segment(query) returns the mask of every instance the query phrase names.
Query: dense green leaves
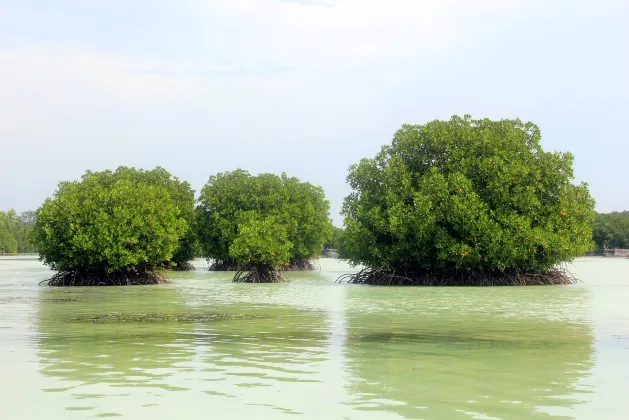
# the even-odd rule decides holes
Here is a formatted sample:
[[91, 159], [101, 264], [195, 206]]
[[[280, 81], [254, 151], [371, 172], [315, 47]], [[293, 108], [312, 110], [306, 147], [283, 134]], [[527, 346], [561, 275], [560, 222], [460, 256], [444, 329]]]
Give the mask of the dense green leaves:
[[87, 172], [80, 181], [60, 183], [52, 198], [48, 198], [37, 211], [37, 219], [34, 230], [34, 241], [45, 264], [57, 270], [84, 273], [112, 273], [136, 271], [147, 271], [160, 266], [171, 259], [179, 246], [180, 238], [188, 233], [189, 227], [170, 191], [166, 186], [151, 182], [145, 182], [135, 169], [122, 168], [115, 172], [106, 171], [95, 173]]
[[324, 247], [326, 249], [339, 249], [342, 245], [343, 238], [345, 232], [343, 228], [333, 227], [332, 235], [329, 240], [325, 242]]
[[34, 246], [30, 241], [30, 233], [35, 222], [34, 212], [29, 211], [18, 214], [13, 210], [9, 210], [6, 212], [0, 210], [0, 253], [32, 253], [37, 251]]
[[119, 167], [115, 172], [107, 171], [96, 173], [87, 171], [84, 177], [97, 176], [104, 185], [109, 185], [120, 179], [128, 179], [136, 183], [161, 187], [165, 188], [179, 210], [179, 217], [184, 220], [189, 228], [184, 235], [180, 237], [178, 246], [173, 255], [170, 261], [176, 264], [182, 265], [191, 260], [197, 255], [198, 251], [195, 233], [192, 228], [194, 221], [194, 207], [195, 201], [194, 192], [188, 182], [180, 181], [177, 177], [173, 177], [170, 173], [161, 167], [157, 167], [152, 170], [147, 170], [125, 167]]
[[[310, 259], [319, 255], [325, 241], [331, 236], [332, 226], [328, 216], [329, 205], [321, 188], [284, 175], [262, 174], [254, 176], [241, 169], [230, 172], [221, 173], [211, 177], [201, 192], [197, 214], [197, 227], [200, 246], [204, 255], [215, 260], [233, 260], [257, 262], [264, 260], [275, 265], [287, 263], [285, 256], [288, 251], [289, 261]], [[259, 245], [266, 244], [266, 249], [262, 252]]]
[[394, 269], [411, 266], [446, 272], [451, 269], [538, 272], [543, 272], [562, 262], [574, 259], [592, 248], [591, 222], [594, 216], [594, 200], [590, 197], [587, 184], [573, 185], [572, 156], [568, 153], [546, 153], [540, 146], [540, 133], [537, 126], [517, 120], [472, 120], [469, 116], [455, 117], [448, 121], [433, 121], [423, 125], [405, 125], [395, 133], [392, 145], [385, 146], [374, 159], [364, 159], [351, 167], [348, 179], [353, 191], [345, 200], [343, 209], [346, 227], [346, 252], [353, 263], [375, 268]]
[[593, 226], [593, 236], [597, 249], [614, 248], [629, 249], [629, 211], [622, 212], [615, 212], [604, 214], [596, 214]]
[[252, 264], [262, 264], [271, 267], [276, 267], [289, 264], [290, 260], [290, 252], [293, 245], [289, 240], [285, 226], [281, 224], [272, 216], [261, 218], [255, 212], [249, 212], [241, 215], [238, 225], [238, 234], [230, 247], [230, 255], [236, 263], [245, 266]]

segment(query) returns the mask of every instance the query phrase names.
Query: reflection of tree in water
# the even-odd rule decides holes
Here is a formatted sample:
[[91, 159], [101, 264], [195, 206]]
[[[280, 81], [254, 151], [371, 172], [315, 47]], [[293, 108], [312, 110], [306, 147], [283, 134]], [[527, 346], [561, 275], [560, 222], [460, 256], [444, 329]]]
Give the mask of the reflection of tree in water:
[[208, 363], [230, 375], [249, 375], [253, 377], [267, 378], [279, 380], [299, 381], [300, 376], [308, 376], [316, 371], [315, 367], [325, 358], [325, 347], [328, 336], [328, 328], [324, 312], [297, 310], [290, 308], [273, 307], [267, 309], [268, 313], [250, 321], [228, 324], [219, 322], [206, 325], [196, 331], [198, 340], [205, 340], [213, 346], [216, 351], [205, 354]]
[[193, 335], [198, 346], [204, 349], [199, 359], [204, 366], [197, 376], [206, 382], [201, 386], [206, 394], [222, 398], [221, 403], [244, 406], [265, 407], [269, 415], [287, 413], [296, 414], [307, 411], [309, 403], [314, 405], [309, 411], [316, 411], [316, 401], [310, 397], [320, 393], [321, 383], [330, 377], [336, 378], [339, 369], [331, 370], [327, 353], [330, 335], [330, 322], [328, 313], [320, 308], [329, 297], [329, 287], [284, 285], [234, 285], [228, 284], [215, 286], [221, 289], [213, 293], [196, 293], [190, 287], [183, 291], [191, 305], [199, 308], [212, 307], [221, 312], [246, 313], [257, 317], [236, 322], [221, 322], [198, 324]]
[[300, 398], [317, 393], [323, 379], [327, 342], [329, 331], [325, 313], [312, 310], [299, 310], [289, 307], [274, 306], [257, 308], [259, 318], [240, 322], [199, 325], [195, 333], [197, 344], [206, 346], [202, 359], [204, 368], [202, 376], [206, 383], [204, 392], [210, 395], [224, 397], [248, 406], [264, 406], [277, 413], [299, 414], [303, 408]]
[[592, 367], [592, 334], [590, 326], [577, 320], [587, 305], [587, 290], [575, 288], [548, 288], [497, 290], [454, 289], [422, 290], [353, 287], [348, 289], [347, 308], [348, 337], [346, 345], [347, 370], [353, 377], [348, 388], [356, 409], [394, 412], [405, 418], [462, 418], [504, 419], [561, 417], [570, 418], [570, 409], [581, 401], [579, 383]]
[[126, 386], [158, 387], [173, 390], [177, 388], [168, 385], [168, 377], [174, 373], [190, 369], [184, 365], [195, 353], [190, 337], [184, 334], [195, 329], [194, 324], [199, 318], [211, 322], [210, 314], [191, 313], [173, 287], [144, 288], [139, 286], [131, 288], [95, 288], [91, 290], [46, 288], [41, 288], [37, 324], [40, 332], [37, 344], [42, 362], [41, 374], [68, 381], [77, 381], [76, 386], [99, 384]]
[[[192, 301], [191, 292], [173, 285], [155, 287], [72, 289], [42, 288], [39, 296], [37, 323], [39, 332], [37, 342], [42, 374], [55, 379], [56, 390], [69, 393], [75, 398], [122, 395], [108, 387], [134, 387], [149, 388], [148, 395], [165, 395], [161, 392], [193, 389], [220, 398], [247, 395], [244, 405], [268, 405], [273, 411], [293, 412], [296, 404], [277, 397], [270, 399], [264, 395], [269, 389], [282, 390], [303, 386], [317, 389], [320, 366], [325, 359], [325, 347], [329, 333], [325, 312], [313, 310], [298, 310], [293, 307], [277, 305], [255, 305], [250, 302], [216, 302], [212, 304]], [[274, 295], [280, 300], [286, 292], [268, 291], [269, 296]], [[132, 395], [147, 395], [147, 391], [138, 391]]]

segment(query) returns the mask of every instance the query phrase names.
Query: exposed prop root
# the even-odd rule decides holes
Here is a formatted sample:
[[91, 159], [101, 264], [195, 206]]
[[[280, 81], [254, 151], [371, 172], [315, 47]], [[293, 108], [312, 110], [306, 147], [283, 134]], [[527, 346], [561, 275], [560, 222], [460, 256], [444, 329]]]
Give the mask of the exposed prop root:
[[514, 286], [537, 285], [560, 285], [577, 283], [579, 280], [566, 270], [562, 268], [556, 268], [543, 273], [484, 271], [476, 271], [454, 270], [448, 273], [434, 272], [424, 269], [399, 271], [383, 269], [366, 268], [357, 273], [346, 274], [339, 277], [335, 282], [342, 283], [376, 285], [403, 285], [426, 286]]
[[84, 272], [76, 271], [61, 271], [56, 274], [50, 279], [40, 282], [40, 284], [45, 283], [50, 286], [115, 286], [167, 284], [171, 283], [162, 273], [151, 271], [129, 272], [105, 273]]
[[276, 270], [267, 265], [255, 265], [253, 266], [245, 267], [237, 272], [233, 279], [233, 283], [279, 283], [287, 281], [283, 274], [283, 270]]
[[284, 267], [284, 271], [313, 271], [318, 270], [314, 263], [310, 260], [291, 260], [289, 266]]
[[209, 263], [208, 271], [239, 271], [244, 268], [239, 264], [232, 260], [212, 260], [212, 263], [210, 264], [211, 259], [208, 259], [208, 265]]

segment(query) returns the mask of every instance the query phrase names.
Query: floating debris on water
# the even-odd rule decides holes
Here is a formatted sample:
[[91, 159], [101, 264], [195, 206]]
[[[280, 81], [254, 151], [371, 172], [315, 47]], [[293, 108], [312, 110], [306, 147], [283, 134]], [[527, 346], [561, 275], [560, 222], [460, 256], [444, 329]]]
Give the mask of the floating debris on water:
[[43, 298], [39, 300], [43, 302], [75, 302], [82, 301], [82, 299], [74, 298]]
[[71, 318], [71, 321], [86, 322], [180, 322], [201, 321], [199, 322], [245, 319], [257, 319], [262, 318], [261, 316], [241, 314], [226, 314], [204, 313], [110, 313], [106, 314], [84, 315]]

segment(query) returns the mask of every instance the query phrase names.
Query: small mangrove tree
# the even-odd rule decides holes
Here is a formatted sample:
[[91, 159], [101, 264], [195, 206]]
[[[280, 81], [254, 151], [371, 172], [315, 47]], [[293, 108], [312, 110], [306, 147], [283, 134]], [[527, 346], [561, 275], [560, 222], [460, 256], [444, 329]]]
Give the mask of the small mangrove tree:
[[211, 260], [210, 271], [238, 271], [235, 281], [269, 282], [282, 280], [282, 271], [289, 269], [313, 269], [311, 260], [319, 256], [332, 232], [332, 226], [329, 216], [329, 205], [321, 188], [285, 175], [263, 174], [252, 176], [246, 171], [239, 169], [235, 171], [220, 173], [211, 177], [200, 193], [196, 224], [200, 247], [204, 256]]
[[585, 183], [573, 185], [572, 154], [543, 152], [540, 131], [536, 125], [518, 120], [475, 120], [468, 116], [455, 116], [448, 121], [433, 121], [423, 125], [405, 125], [395, 133], [392, 144], [386, 146], [372, 159], [365, 159], [350, 167], [348, 180], [353, 192], [345, 199], [342, 212], [345, 216], [345, 253], [352, 264], [366, 267], [358, 273], [343, 277], [340, 281], [369, 284], [451, 285], [514, 285], [571, 283], [575, 279], [561, 267], [561, 263], [570, 261], [593, 248], [591, 224], [594, 216], [594, 202]]
[[52, 198], [48, 198], [36, 212], [36, 221], [33, 231], [33, 240], [44, 263], [59, 272], [48, 281], [49, 285], [70, 286], [152, 284], [168, 282], [159, 270], [170, 262], [180, 246], [180, 239], [186, 235], [190, 229], [169, 189], [165, 186], [150, 182], [144, 182], [134, 169], [122, 168], [118, 171], [86, 172], [80, 181], [60, 182]]

